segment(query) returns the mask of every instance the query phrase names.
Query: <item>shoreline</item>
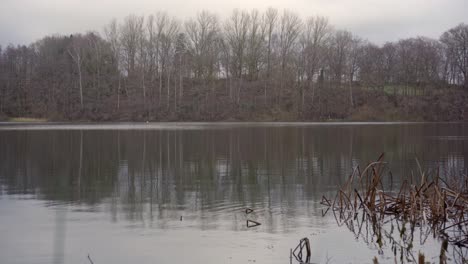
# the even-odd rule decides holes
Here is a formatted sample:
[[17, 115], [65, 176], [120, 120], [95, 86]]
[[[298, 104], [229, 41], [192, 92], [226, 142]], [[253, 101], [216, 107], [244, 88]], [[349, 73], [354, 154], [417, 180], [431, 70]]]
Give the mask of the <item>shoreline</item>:
[[343, 121], [339, 122], [0, 122], [0, 131], [15, 130], [192, 130], [215, 129], [242, 128], [264, 128], [297, 127], [336, 127], [340, 126], [344, 127], [373, 126], [392, 126], [405, 125], [409, 126], [447, 124], [460, 125], [468, 124], [468, 122], [378, 122], [356, 122]]

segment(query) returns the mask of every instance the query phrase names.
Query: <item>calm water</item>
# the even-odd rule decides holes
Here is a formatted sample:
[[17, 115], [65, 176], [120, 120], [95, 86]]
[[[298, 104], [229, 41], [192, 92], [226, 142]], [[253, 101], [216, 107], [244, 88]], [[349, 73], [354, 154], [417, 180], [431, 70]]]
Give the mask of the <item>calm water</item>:
[[[290, 263], [290, 249], [295, 247], [301, 238], [308, 237], [311, 242], [313, 263], [370, 263], [375, 255], [383, 262], [394, 262], [390, 242], [384, 242], [383, 251], [379, 250], [371, 235], [355, 235], [345, 226], [338, 226], [332, 214], [322, 215], [321, 195], [331, 196], [358, 164], [364, 166], [384, 152], [394, 180], [386, 179], [387, 184], [397, 184], [417, 171], [416, 158], [428, 170], [439, 169], [442, 175], [466, 173], [468, 166], [468, 124], [256, 124], [176, 124], [58, 125], [0, 125], [0, 263], [88, 263], [88, 254], [96, 264], [115, 263]], [[425, 253], [427, 259], [438, 263], [440, 241], [432, 238], [414, 240], [413, 247]], [[247, 218], [263, 224], [253, 228], [246, 228]], [[254, 208], [254, 213], [245, 215], [245, 207]]]

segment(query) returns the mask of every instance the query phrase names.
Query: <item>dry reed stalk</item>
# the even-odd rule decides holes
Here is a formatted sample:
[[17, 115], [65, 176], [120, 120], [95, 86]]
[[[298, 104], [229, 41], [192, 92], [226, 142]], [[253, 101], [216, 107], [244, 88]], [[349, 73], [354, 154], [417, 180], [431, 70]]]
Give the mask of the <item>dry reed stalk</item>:
[[453, 179], [450, 183], [436, 175], [431, 178], [422, 168], [416, 159], [420, 175], [418, 183], [412, 180], [416, 178], [413, 174], [410, 181], [404, 180], [401, 185], [398, 193], [385, 192], [384, 188], [383, 179], [385, 168], [384, 156], [382, 153], [378, 160], [367, 165], [362, 172], [356, 167], [346, 181], [337, 192], [332, 202], [323, 195], [321, 204], [331, 208], [339, 225], [356, 218], [359, 212], [364, 213], [369, 218], [381, 221], [390, 216], [408, 222], [413, 226], [429, 225], [437, 234], [445, 236], [451, 243], [468, 247], [468, 211], [464, 209], [468, 207], [468, 176], [461, 179]]

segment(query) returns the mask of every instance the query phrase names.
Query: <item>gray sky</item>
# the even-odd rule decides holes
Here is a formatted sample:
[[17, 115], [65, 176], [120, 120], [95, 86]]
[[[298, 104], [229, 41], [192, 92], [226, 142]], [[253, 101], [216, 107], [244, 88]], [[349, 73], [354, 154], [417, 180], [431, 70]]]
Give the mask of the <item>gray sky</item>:
[[114, 18], [121, 19], [129, 14], [146, 15], [160, 11], [165, 11], [182, 19], [195, 15], [198, 11], [205, 9], [216, 13], [223, 17], [227, 16], [233, 8], [248, 9], [256, 8], [262, 10], [271, 7], [280, 9], [287, 8], [300, 14], [303, 18], [313, 15], [327, 16], [336, 28], [347, 29], [360, 36], [376, 43], [380, 44], [386, 41], [393, 41], [403, 38], [417, 36], [425, 36], [437, 38], [446, 30], [462, 22], [468, 23], [468, 0], [124, 0], [0, 0], [0, 45], [4, 46], [9, 43], [18, 44], [28, 44], [41, 38], [46, 35], [58, 33], [65, 34], [95, 30], [101, 32], [104, 25]]

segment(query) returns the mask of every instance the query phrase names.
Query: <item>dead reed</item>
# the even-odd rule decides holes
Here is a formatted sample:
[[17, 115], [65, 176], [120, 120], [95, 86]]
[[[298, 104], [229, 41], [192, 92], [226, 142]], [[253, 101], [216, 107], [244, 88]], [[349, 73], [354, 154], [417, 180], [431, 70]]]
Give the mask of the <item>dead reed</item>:
[[[383, 182], [385, 175], [390, 174], [386, 165], [383, 160], [383, 153], [377, 161], [370, 163], [362, 170], [357, 166], [348, 179], [332, 199], [323, 196], [321, 203], [327, 207], [324, 214], [331, 210], [339, 225], [345, 224], [351, 229], [355, 229], [354, 223], [364, 219], [369, 219], [373, 226], [377, 228], [391, 219], [405, 223], [409, 223], [411, 227], [426, 227], [433, 233], [454, 245], [462, 247], [468, 247], [468, 175], [462, 175], [448, 179], [439, 177], [438, 170], [431, 174], [425, 173], [419, 165], [419, 176], [417, 180], [412, 176], [409, 180], [404, 180], [398, 190], [385, 190]], [[383, 238], [377, 235], [377, 242]]]

